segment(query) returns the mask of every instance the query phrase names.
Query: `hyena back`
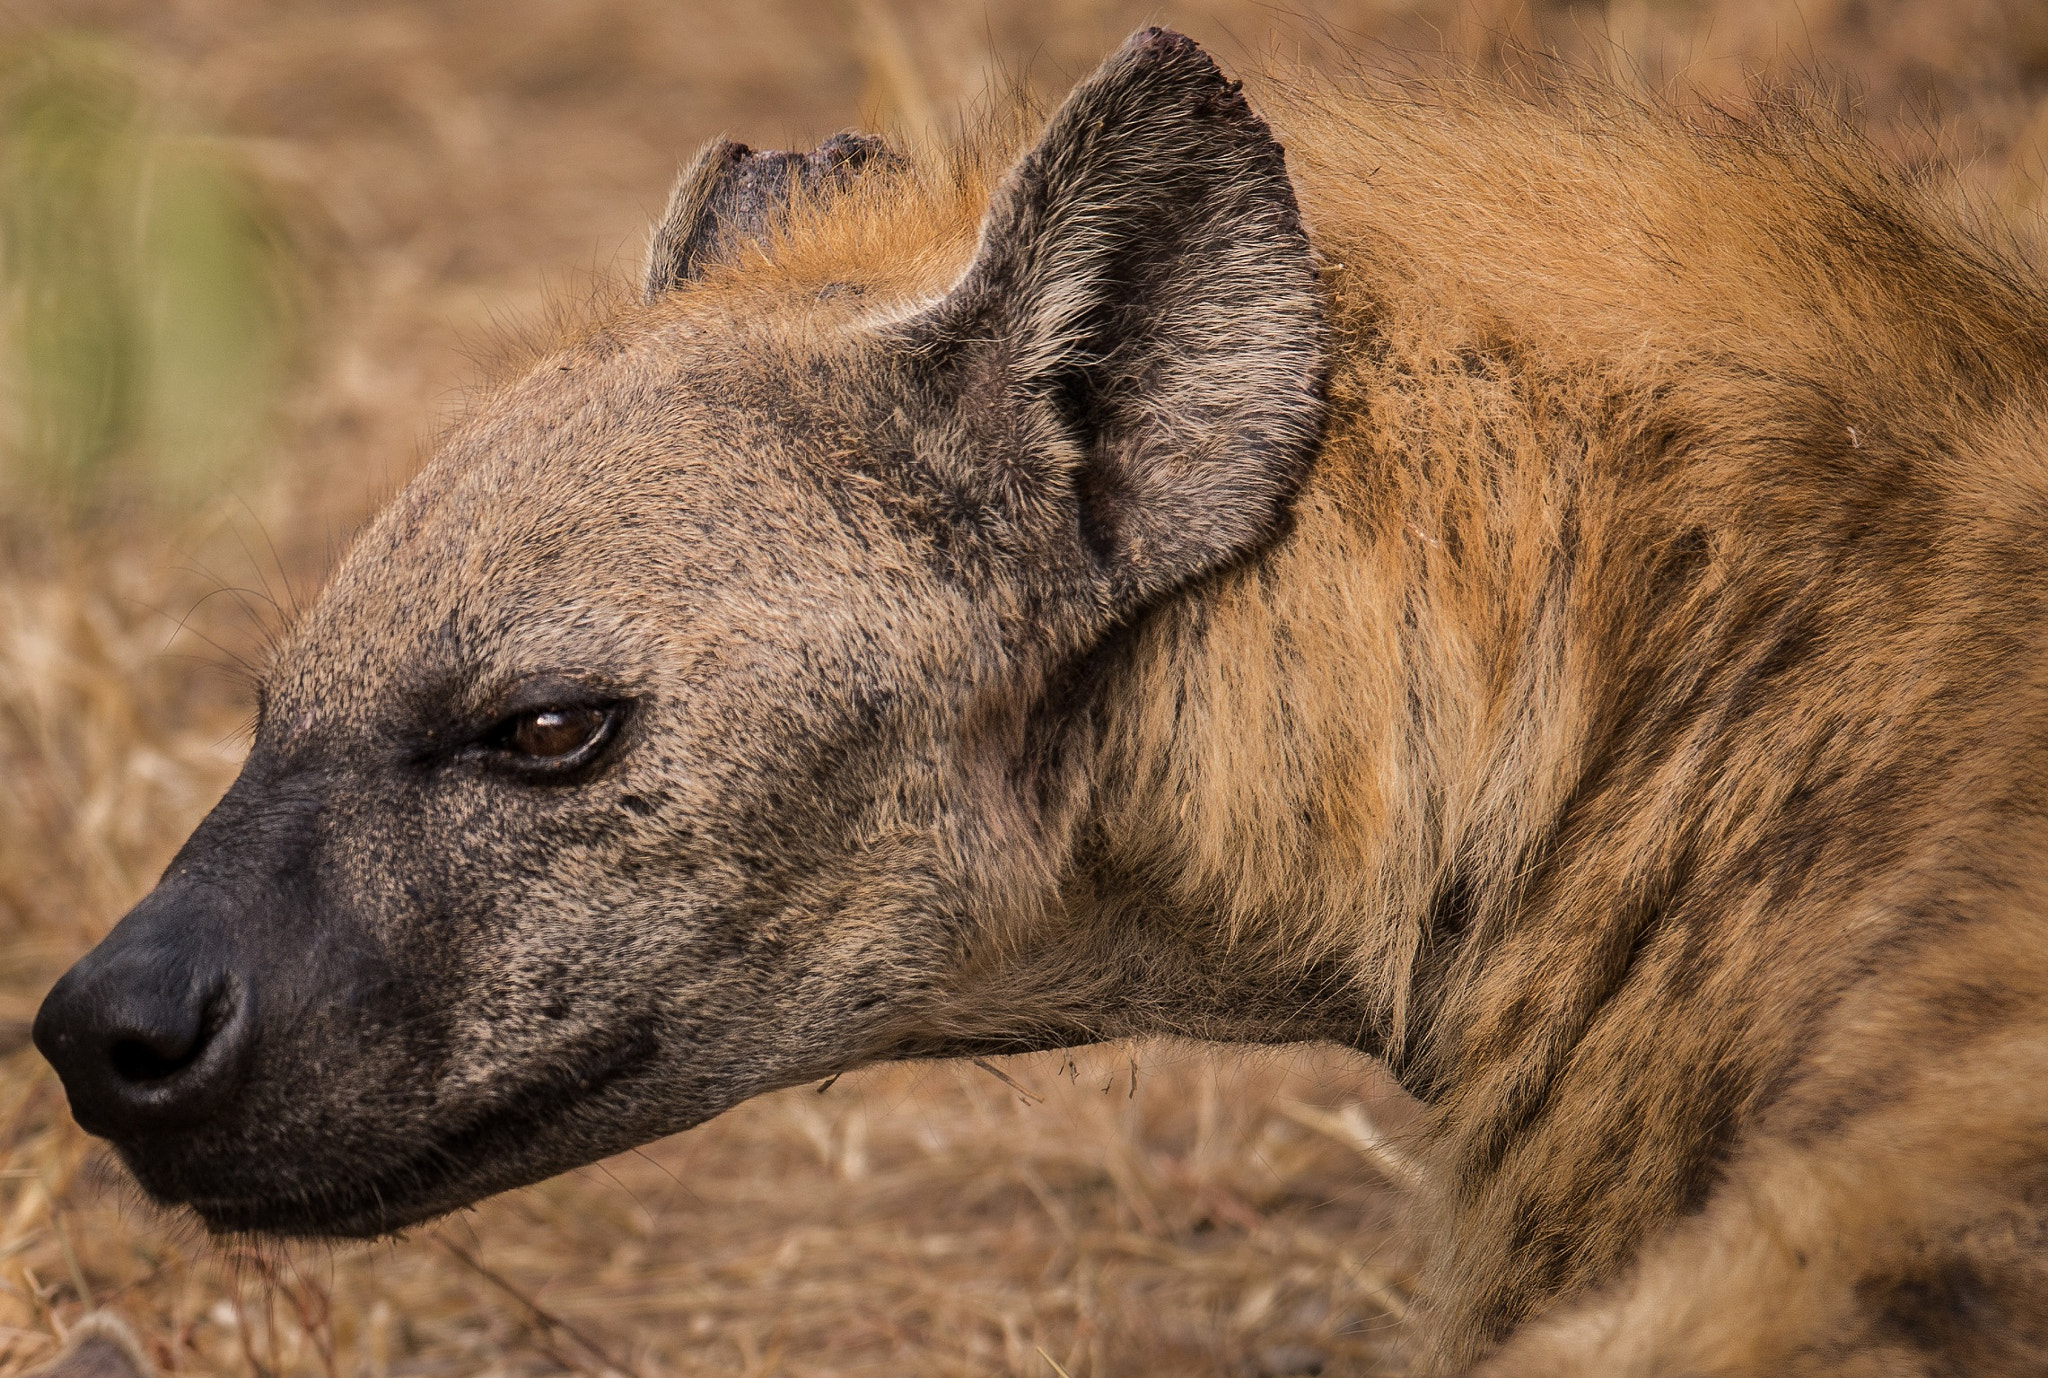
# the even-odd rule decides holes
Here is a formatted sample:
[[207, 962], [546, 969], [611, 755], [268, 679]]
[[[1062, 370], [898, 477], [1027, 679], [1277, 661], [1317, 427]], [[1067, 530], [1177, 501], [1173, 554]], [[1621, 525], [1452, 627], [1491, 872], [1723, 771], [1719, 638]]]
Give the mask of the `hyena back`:
[[2048, 299], [2031, 268], [1841, 134], [1795, 111], [1685, 117], [1585, 86], [1531, 96], [1453, 82], [1426, 100], [1282, 89], [1270, 101], [1288, 151], [1192, 43], [1148, 30], [1080, 87], [1014, 167], [913, 163], [852, 135], [801, 158], [715, 144], [684, 179], [656, 234], [643, 295], [493, 394], [356, 546], [267, 674], [249, 763], [151, 895], [52, 992], [36, 1029], [84, 1126], [112, 1137], [146, 1188], [224, 1230], [376, 1235], [698, 1122], [749, 1096], [885, 1058], [1001, 1053], [1150, 1033], [1245, 1041], [1336, 1040], [1380, 1057], [1428, 1107], [1431, 1364], [1504, 1374], [2035, 1373], [2048, 1366], [2048, 656]]

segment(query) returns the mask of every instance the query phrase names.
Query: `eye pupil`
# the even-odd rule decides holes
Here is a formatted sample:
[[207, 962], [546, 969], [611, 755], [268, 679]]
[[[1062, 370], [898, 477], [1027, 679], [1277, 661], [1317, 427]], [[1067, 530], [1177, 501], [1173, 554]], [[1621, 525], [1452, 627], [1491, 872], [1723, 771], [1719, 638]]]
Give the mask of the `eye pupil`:
[[539, 758], [559, 757], [570, 754], [586, 744], [603, 727], [604, 715], [599, 709], [547, 709], [526, 714], [518, 720], [512, 731], [510, 745], [522, 755]]

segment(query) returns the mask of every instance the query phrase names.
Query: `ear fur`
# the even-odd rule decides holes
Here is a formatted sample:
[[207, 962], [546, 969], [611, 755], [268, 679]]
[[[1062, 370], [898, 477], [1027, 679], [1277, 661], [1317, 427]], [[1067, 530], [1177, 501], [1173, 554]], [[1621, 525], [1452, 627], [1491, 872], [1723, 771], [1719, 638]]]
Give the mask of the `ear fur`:
[[1002, 440], [974, 448], [1006, 450], [1069, 515], [1067, 525], [1117, 615], [1250, 550], [1276, 534], [1313, 453], [1322, 420], [1323, 335], [1313, 260], [1279, 144], [1232, 83], [1188, 37], [1156, 28], [1140, 32], [1070, 95], [1035, 148], [1013, 168], [990, 201], [975, 260], [944, 300], [907, 325], [966, 413], [985, 414], [1000, 397]]
[[723, 137], [706, 144], [677, 180], [665, 212], [652, 231], [643, 285], [643, 299], [651, 303], [665, 292], [702, 273], [708, 265], [732, 254], [744, 241], [764, 241], [775, 217], [798, 194], [816, 195], [844, 188], [865, 166], [901, 162], [878, 137], [844, 131], [808, 154], [755, 150]]

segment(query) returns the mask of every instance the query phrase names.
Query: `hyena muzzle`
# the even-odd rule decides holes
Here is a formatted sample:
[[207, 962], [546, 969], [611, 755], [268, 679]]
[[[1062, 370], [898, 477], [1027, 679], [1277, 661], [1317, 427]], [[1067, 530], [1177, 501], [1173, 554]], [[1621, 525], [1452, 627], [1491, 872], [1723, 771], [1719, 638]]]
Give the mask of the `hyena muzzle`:
[[83, 1127], [112, 1139], [145, 1189], [223, 1231], [375, 1236], [698, 1123], [747, 1097], [883, 1059], [1020, 1052], [1153, 1032], [1242, 1041], [1337, 1040], [1383, 1059], [1428, 1107], [1431, 1364], [1503, 1374], [2048, 1373], [2048, 302], [2029, 267], [1928, 206], [1853, 145], [1791, 115], [1686, 119], [1584, 88], [1546, 100], [1451, 86], [1430, 101], [1296, 98], [1290, 154], [1193, 43], [1154, 29], [1108, 60], [985, 194], [965, 163], [924, 168], [856, 135], [798, 157], [715, 143], [685, 175], [655, 236], [643, 292], [480, 405], [356, 545], [265, 674], [248, 762], [154, 889], [49, 995], [35, 1029]]

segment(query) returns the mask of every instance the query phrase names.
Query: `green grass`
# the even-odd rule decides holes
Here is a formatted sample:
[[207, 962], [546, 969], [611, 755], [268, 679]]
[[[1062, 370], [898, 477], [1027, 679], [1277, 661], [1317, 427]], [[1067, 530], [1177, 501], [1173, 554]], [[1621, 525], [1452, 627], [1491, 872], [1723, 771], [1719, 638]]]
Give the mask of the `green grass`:
[[4, 391], [0, 391], [0, 477], [8, 497], [90, 512], [110, 504], [190, 500], [211, 492], [250, 462], [297, 342], [297, 295], [282, 219], [226, 145], [182, 129], [150, 100], [114, 47], [69, 34], [42, 35], [0, 54], [0, 321], [5, 343]]

